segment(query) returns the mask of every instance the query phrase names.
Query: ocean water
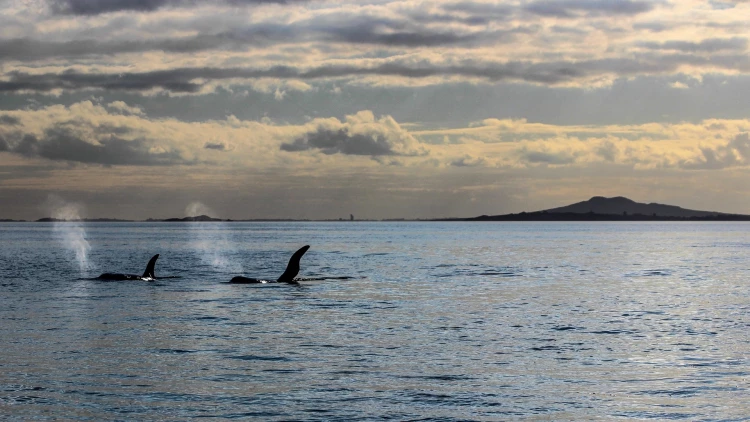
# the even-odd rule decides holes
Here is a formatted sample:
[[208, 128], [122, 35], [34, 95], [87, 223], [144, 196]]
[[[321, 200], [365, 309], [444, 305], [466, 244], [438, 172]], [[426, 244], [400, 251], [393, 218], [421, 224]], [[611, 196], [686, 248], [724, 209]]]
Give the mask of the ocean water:
[[[137, 420], [234, 419], [328, 421], [385, 420], [600, 420], [623, 419], [750, 420], [750, 223], [510, 223], [344, 222], [340, 223], [94, 223], [86, 224], [0, 223], [0, 418], [7, 420]], [[227, 285], [233, 275], [276, 279], [295, 250], [308, 243], [312, 247], [302, 259], [300, 277], [354, 277], [349, 280], [311, 280], [300, 285]], [[90, 279], [104, 272], [142, 273], [150, 256], [161, 253], [155, 274], [181, 277], [154, 281], [107, 282]]]

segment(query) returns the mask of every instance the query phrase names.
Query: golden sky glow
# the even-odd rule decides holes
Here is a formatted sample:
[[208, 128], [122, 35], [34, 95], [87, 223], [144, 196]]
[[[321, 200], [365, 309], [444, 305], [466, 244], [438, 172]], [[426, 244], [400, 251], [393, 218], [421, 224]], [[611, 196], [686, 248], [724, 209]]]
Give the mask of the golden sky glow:
[[750, 18], [750, 3], [736, 0], [641, 1], [633, 0], [437, 1], [381, 1], [363, 2], [219, 0], [199, 3], [180, 0], [157, 0], [138, 2], [74, 0], [0, 1], [0, 184], [1, 218], [37, 218], [45, 215], [43, 204], [51, 193], [84, 205], [90, 217], [136, 218], [180, 216], [187, 204], [202, 201], [224, 218], [336, 218], [353, 213], [364, 218], [468, 216], [537, 210], [583, 200], [595, 195], [623, 195], [642, 202], [664, 202], [691, 208], [750, 214], [750, 196], [745, 188], [750, 164], [750, 63], [747, 22]]

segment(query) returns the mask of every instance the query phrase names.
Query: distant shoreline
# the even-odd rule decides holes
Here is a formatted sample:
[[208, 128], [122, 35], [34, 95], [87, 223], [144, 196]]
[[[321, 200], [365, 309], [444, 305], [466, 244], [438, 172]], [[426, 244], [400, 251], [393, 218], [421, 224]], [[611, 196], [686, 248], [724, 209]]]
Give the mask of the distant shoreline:
[[666, 216], [635, 214], [608, 214], [586, 213], [577, 213], [521, 212], [523, 213], [491, 216], [486, 215], [468, 218], [456, 218], [436, 219], [430, 221], [473, 221], [477, 222], [488, 221], [531, 222], [538, 221], [542, 222], [549, 221], [571, 222], [572, 221], [606, 221], [611, 222], [626, 221], [750, 221], [750, 215], [730, 214], [721, 214], [705, 216]]
[[710, 221], [750, 221], [750, 215], [724, 213], [712, 211], [696, 211], [675, 206], [656, 203], [639, 203], [621, 196], [608, 198], [596, 195], [588, 200], [562, 207], [530, 212], [525, 212], [497, 215], [483, 215], [475, 217], [455, 217], [416, 219], [397, 218], [385, 219], [355, 219], [350, 213], [349, 218], [327, 219], [285, 219], [263, 218], [234, 220], [216, 218], [205, 215], [177, 218], [134, 220], [103, 218], [92, 218], [65, 220], [48, 217], [32, 221], [0, 219], [0, 222], [155, 222], [481, 222], [485, 221], [526, 222], [540, 221], [544, 222], [605, 221], [609, 222], [628, 221], [686, 221], [691, 222]]
[[24, 220], [0, 219], [0, 223], [13, 223], [17, 222], [36, 223], [63, 222], [83, 222], [92, 223], [101, 222], [124, 223], [205, 222], [350, 222], [488, 222], [546, 222], [605, 221], [609, 222], [656, 221], [684, 221], [693, 222], [750, 221], [750, 215], [730, 214], [720, 214], [708, 216], [691, 216], [687, 217], [669, 216], [660, 216], [636, 214], [631, 215], [621, 214], [573, 213], [551, 213], [543, 212], [525, 212], [492, 216], [484, 215], [476, 217], [462, 218], [405, 219], [360, 220], [338, 219], [244, 219], [240, 220], [192, 217], [160, 219], [132, 220], [105, 218], [93, 218], [70, 220], [43, 218], [35, 220]]

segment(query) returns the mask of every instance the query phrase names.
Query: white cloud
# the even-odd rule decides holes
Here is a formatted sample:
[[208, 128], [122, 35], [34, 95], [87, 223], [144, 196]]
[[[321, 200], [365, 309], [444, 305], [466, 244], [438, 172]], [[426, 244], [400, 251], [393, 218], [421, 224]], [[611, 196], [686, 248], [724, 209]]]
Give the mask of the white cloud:
[[142, 115], [144, 114], [143, 110], [139, 107], [135, 106], [130, 106], [123, 101], [115, 101], [108, 104], [107, 103], [107, 107], [121, 112], [125, 114]]

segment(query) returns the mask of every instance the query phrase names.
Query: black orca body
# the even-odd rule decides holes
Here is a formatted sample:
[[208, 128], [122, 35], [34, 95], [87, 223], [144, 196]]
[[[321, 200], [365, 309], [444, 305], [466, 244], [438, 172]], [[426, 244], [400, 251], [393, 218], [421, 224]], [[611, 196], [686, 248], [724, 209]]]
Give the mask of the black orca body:
[[[295, 278], [299, 272], [300, 268], [299, 264], [302, 257], [310, 247], [309, 245], [305, 245], [294, 253], [290, 259], [284, 273], [275, 281], [276, 283], [299, 284], [295, 279]], [[237, 276], [232, 278], [229, 283], [236, 284], [241, 284], [274, 283], [274, 281], [251, 278], [241, 276]]]
[[154, 272], [155, 263], [159, 257], [159, 254], [157, 254], [152, 257], [148, 263], [145, 271], [142, 276], [135, 275], [131, 274], [109, 273], [105, 273], [96, 278], [100, 280], [119, 281], [133, 280], [148, 281], [152, 281], [156, 279]]

